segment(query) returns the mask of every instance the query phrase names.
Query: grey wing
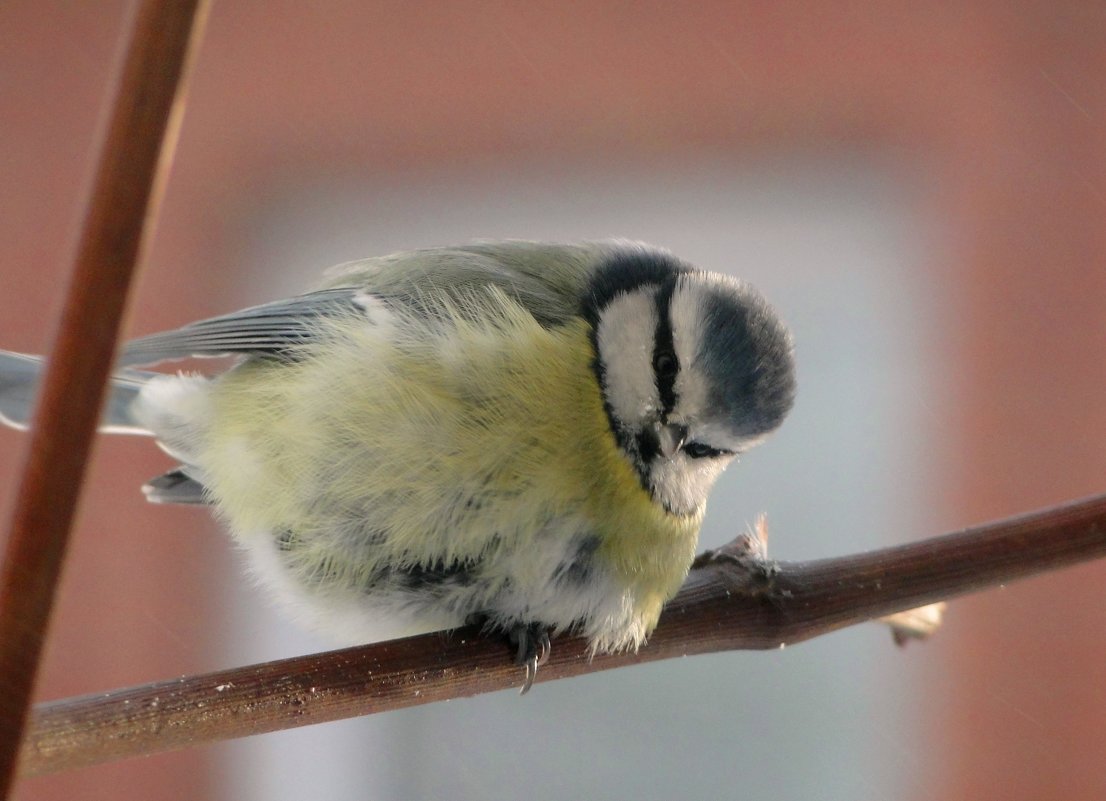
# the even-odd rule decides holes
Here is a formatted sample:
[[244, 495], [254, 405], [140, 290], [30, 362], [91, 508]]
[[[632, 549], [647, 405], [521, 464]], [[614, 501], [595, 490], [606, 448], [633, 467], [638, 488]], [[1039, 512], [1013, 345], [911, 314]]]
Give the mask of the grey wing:
[[627, 244], [615, 241], [569, 244], [512, 240], [479, 242], [454, 247], [417, 250], [338, 266], [328, 273], [327, 286], [360, 286], [387, 302], [400, 304], [419, 313], [428, 311], [427, 299], [443, 297], [461, 301], [475, 289], [492, 286], [497, 287], [529, 311], [545, 327], [560, 325], [580, 313], [582, 296], [597, 265], [605, 255]]
[[559, 325], [579, 314], [582, 296], [597, 265], [608, 254], [632, 244], [618, 241], [571, 244], [518, 241], [489, 241], [456, 247], [415, 250], [334, 267], [321, 290], [194, 323], [178, 329], [137, 339], [128, 344], [120, 359], [119, 366], [147, 365], [162, 361], [192, 357], [239, 355], [294, 360], [296, 346], [309, 342], [317, 333], [319, 317], [358, 314], [370, 319], [373, 299], [420, 314], [437, 315], [442, 297], [464, 303], [474, 292], [494, 285], [525, 308], [545, 327]]
[[139, 338], [128, 343], [120, 357], [119, 366], [147, 365], [163, 361], [196, 357], [243, 355], [281, 359], [294, 358], [295, 347], [311, 340], [317, 329], [317, 322], [321, 317], [352, 314], [366, 315], [363, 292], [348, 287], [327, 289], [196, 322], [177, 329]]

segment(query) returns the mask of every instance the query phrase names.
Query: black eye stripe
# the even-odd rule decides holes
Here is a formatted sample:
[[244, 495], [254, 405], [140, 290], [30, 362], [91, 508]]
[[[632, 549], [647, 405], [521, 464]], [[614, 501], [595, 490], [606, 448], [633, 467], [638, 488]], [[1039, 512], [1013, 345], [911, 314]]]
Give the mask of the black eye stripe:
[[680, 367], [674, 348], [673, 334], [670, 317], [670, 305], [676, 282], [676, 276], [672, 276], [659, 286], [655, 298], [657, 313], [657, 325], [654, 337], [654, 349], [652, 361], [662, 414], [662, 419], [672, 412], [677, 402], [675, 387], [675, 379]]
[[728, 450], [715, 448], [706, 444], [697, 442], [688, 442], [683, 446], [683, 450], [690, 458], [713, 458], [732, 454], [733, 452]]
[[654, 356], [653, 365], [655, 373], [659, 376], [674, 376], [678, 371], [678, 363], [677, 358], [673, 352], [665, 350], [659, 350]]

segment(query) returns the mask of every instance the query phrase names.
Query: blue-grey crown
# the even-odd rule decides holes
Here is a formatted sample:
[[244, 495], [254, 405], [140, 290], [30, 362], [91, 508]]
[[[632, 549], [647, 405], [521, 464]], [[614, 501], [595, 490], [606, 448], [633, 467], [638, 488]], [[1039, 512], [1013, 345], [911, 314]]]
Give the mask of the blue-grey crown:
[[791, 336], [779, 317], [758, 292], [747, 285], [727, 282], [713, 286], [707, 295], [705, 313], [705, 332], [698, 355], [699, 366], [708, 377], [710, 406], [728, 410], [728, 424], [736, 435], [757, 436], [771, 431], [778, 427], [794, 403], [796, 384]]

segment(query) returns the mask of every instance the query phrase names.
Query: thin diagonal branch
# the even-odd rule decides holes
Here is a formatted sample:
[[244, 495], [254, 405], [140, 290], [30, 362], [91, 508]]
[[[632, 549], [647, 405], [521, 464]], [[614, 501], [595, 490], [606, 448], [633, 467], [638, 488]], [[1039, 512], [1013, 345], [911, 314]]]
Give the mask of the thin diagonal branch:
[[[648, 645], [635, 654], [603, 655], [590, 660], [580, 638], [557, 638], [549, 662], [539, 671], [538, 682], [679, 656], [736, 649], [766, 649], [796, 643], [853, 624], [1106, 555], [1106, 499], [1105, 495], [907, 545], [838, 558], [802, 563], [772, 563], [757, 556], [758, 544], [745, 537], [724, 549], [700, 557], [680, 594], [669, 604]], [[32, 729], [24, 745], [21, 768], [25, 774], [41, 774], [113, 760], [519, 686], [523, 675], [512, 663], [505, 645], [470, 628], [447, 634], [430, 635], [256, 665], [41, 705], [34, 710]]]
[[83, 229], [59, 331], [53, 347], [32, 428], [32, 437], [11, 521], [0, 581], [0, 798], [8, 795], [69, 531], [131, 281], [156, 200], [159, 177], [165, 174], [172, 135], [173, 109], [197, 17], [198, 0], [145, 0], [136, 13]]

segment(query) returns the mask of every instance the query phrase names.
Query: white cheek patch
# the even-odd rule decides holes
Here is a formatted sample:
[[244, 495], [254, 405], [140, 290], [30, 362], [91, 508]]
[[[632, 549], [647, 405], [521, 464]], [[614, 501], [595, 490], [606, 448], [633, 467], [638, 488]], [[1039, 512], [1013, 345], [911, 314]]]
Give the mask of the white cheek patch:
[[607, 402], [610, 404], [614, 417], [628, 424], [639, 423], [659, 408], [659, 397], [654, 381], [652, 362], [657, 319], [654, 291], [636, 291], [615, 297], [602, 311], [597, 332], [597, 346], [599, 359], [603, 368]]

